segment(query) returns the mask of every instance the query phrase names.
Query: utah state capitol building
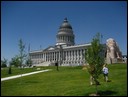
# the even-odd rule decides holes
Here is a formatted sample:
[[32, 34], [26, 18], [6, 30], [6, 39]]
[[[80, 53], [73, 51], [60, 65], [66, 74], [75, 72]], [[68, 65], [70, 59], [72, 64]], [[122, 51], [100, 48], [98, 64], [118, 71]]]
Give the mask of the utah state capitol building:
[[50, 46], [45, 49], [36, 51], [33, 51], [29, 52], [30, 59], [32, 60], [33, 66], [46, 66], [55, 65], [56, 61], [60, 67], [60, 65], [63, 66], [75, 66], [82, 65], [84, 64], [86, 60], [85, 59], [85, 53], [89, 45], [90, 47], [91, 43], [87, 44], [75, 45], [74, 39], [75, 41], [75, 36], [73, 32], [72, 26], [69, 23], [66, 17], [63, 22], [59, 28], [58, 32], [56, 36], [56, 44], [54, 46]]

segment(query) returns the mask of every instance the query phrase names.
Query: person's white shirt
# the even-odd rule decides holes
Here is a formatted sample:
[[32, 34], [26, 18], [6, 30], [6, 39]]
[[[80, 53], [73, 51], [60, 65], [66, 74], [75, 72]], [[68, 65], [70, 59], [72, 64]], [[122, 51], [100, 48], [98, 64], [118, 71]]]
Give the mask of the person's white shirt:
[[107, 67], [103, 67], [103, 72], [104, 74], [108, 74], [108, 68]]

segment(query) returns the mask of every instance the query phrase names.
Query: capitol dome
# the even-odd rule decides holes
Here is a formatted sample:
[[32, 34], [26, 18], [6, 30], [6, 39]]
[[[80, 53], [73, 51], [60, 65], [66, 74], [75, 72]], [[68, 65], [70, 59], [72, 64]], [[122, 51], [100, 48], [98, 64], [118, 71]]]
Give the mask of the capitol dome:
[[65, 18], [61, 26], [60, 25], [60, 29], [63, 28], [67, 28], [72, 29], [71, 25], [68, 23], [67, 18]]
[[57, 37], [57, 41], [56, 45], [61, 45], [62, 44], [68, 46], [74, 45], [75, 44], [74, 41], [74, 36], [73, 32], [72, 27], [69, 23], [66, 17], [63, 22], [59, 28], [59, 30], [56, 36]]

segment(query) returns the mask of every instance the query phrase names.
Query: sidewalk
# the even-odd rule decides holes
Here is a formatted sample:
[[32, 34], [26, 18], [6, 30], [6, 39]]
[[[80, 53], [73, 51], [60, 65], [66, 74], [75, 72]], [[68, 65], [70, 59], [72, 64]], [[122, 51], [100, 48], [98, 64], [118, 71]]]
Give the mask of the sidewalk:
[[3, 81], [11, 79], [17, 78], [30, 75], [33, 74], [44, 72], [50, 71], [52, 69], [46, 69], [48, 70], [44, 70], [33, 72], [24, 74], [20, 74], [15, 76], [5, 77], [7, 78], [1, 78], [1, 81]]

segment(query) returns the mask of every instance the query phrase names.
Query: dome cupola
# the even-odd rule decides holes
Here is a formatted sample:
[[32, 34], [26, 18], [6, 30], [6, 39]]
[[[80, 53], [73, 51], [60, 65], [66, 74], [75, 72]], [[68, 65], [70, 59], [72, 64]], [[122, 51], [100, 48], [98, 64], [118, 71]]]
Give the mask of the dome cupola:
[[57, 45], [61, 45], [70, 46], [75, 44], [74, 41], [74, 37], [75, 37], [73, 33], [72, 27], [69, 23], [66, 17], [63, 22], [59, 28], [59, 30], [56, 36], [57, 40], [56, 46]]
[[61, 26], [60, 25], [60, 29], [63, 28], [67, 28], [72, 29], [71, 25], [68, 23], [67, 18], [65, 18]]

